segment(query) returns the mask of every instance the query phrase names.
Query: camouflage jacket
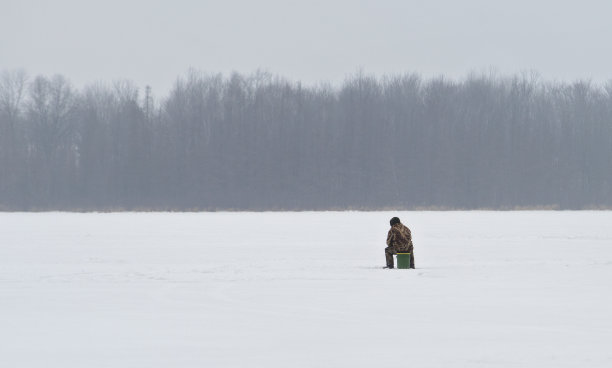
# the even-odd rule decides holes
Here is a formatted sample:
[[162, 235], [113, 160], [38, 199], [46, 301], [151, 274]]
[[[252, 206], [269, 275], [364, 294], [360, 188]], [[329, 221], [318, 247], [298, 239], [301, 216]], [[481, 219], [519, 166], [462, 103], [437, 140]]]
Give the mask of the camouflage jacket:
[[402, 224], [398, 223], [392, 226], [388, 233], [386, 244], [391, 247], [392, 247], [398, 252], [413, 252], [413, 247], [410, 229]]

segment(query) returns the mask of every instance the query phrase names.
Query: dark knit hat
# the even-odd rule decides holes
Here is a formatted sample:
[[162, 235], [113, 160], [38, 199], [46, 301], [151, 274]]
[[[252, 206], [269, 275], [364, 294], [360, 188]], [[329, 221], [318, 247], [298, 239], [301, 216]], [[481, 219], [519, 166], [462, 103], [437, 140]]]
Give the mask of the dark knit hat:
[[400, 223], [400, 219], [397, 217], [393, 217], [390, 221], [390, 224], [392, 227], [395, 223], [396, 224]]

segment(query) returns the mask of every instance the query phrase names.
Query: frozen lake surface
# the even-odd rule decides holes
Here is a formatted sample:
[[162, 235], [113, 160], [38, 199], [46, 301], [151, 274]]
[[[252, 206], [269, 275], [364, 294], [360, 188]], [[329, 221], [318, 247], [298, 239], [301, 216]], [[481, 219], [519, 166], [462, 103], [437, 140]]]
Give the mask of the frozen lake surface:
[[[47, 213], [0, 213], [0, 367], [90, 367], [284, 367], [612, 367], [612, 212], [474, 212], [315, 212], [293, 213], [123, 213], [95, 214]], [[397, 215], [413, 230], [417, 270], [383, 270], [385, 241], [390, 217]]]

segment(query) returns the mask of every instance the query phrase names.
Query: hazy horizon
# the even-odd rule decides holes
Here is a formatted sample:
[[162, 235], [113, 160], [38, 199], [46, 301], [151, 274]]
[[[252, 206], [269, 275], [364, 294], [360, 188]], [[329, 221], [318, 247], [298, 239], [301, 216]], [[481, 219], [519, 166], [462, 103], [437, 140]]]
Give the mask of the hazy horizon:
[[349, 1], [295, 3], [277, 0], [265, 0], [255, 3], [243, 1], [180, 1], [172, 2], [139, 0], [126, 3], [115, 0], [103, 2], [25, 0], [4, 2], [0, 19], [0, 70], [24, 69], [32, 75], [65, 74], [77, 88], [98, 81], [131, 80], [139, 87], [150, 85], [156, 95], [166, 95], [177, 78], [191, 68], [208, 73], [249, 73], [259, 69], [309, 85], [325, 81], [336, 85], [358, 70], [379, 76], [389, 74], [418, 73], [426, 77], [445, 76], [459, 80], [471, 72], [493, 69], [504, 75], [534, 70], [547, 80], [591, 80], [598, 83], [612, 79], [610, 68], [612, 53], [604, 46], [612, 36], [612, 29], [606, 21], [612, 5], [601, 0], [577, 3], [542, 1], [536, 3], [519, 0], [510, 7], [479, 0], [469, 0], [460, 4], [446, 0], [431, 1], [424, 4], [414, 1], [385, 0], [374, 3]]

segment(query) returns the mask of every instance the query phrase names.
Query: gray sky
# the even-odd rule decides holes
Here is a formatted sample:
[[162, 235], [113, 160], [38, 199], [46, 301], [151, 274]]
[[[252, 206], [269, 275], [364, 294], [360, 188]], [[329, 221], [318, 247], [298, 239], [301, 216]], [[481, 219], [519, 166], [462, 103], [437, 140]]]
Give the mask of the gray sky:
[[442, 74], [460, 79], [469, 72], [493, 68], [504, 74], [536, 69], [544, 78], [562, 80], [591, 79], [599, 83], [612, 78], [612, 1], [519, 0], [509, 1], [479, 0], [378, 0], [374, 1], [340, 0], [336, 1], [242, 0], [209, 1], [205, 0], [111, 0], [97, 1], [75, 0], [0, 0], [0, 70], [22, 68], [31, 74], [65, 74], [78, 88], [87, 82], [129, 79], [142, 87], [148, 83], [159, 95], [165, 95], [178, 75], [183, 75], [190, 67], [207, 72], [251, 72], [258, 68], [309, 84], [321, 81], [339, 82], [360, 68], [377, 75], [418, 71], [428, 77]]

